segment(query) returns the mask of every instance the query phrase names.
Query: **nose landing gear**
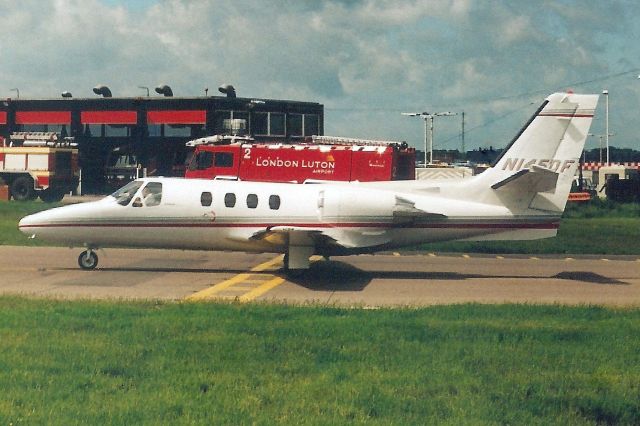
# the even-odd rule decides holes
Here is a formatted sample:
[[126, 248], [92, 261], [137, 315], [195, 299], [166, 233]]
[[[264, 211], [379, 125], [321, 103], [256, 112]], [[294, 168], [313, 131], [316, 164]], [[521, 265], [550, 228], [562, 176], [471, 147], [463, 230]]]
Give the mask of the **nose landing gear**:
[[91, 270], [95, 269], [98, 264], [98, 257], [96, 253], [91, 249], [86, 249], [88, 250], [83, 251], [78, 258], [78, 265], [84, 270]]

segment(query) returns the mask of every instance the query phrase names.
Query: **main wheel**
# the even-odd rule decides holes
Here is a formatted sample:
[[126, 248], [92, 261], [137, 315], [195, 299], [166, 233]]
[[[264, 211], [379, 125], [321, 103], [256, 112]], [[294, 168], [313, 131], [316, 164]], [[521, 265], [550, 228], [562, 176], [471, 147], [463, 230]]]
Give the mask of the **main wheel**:
[[90, 270], [95, 269], [98, 263], [98, 256], [93, 251], [87, 250], [82, 252], [78, 258], [78, 263], [81, 268], [85, 270]]
[[10, 186], [11, 194], [16, 201], [22, 201], [33, 200], [36, 196], [33, 179], [27, 176], [20, 176], [13, 181]]

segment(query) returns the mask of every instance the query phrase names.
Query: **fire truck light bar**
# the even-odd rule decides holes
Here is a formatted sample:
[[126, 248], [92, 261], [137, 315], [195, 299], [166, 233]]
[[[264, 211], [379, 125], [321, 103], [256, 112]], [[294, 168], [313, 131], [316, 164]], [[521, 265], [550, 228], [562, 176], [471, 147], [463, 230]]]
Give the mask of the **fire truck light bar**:
[[228, 145], [237, 142], [252, 142], [255, 140], [253, 138], [245, 136], [214, 135], [212, 136], [204, 137], [186, 142], [186, 147], [193, 147], [201, 145]]
[[61, 140], [56, 132], [15, 132], [10, 134], [10, 146], [39, 147], [75, 147], [78, 146], [73, 137], [64, 137]]
[[401, 145], [407, 142], [394, 141], [376, 140], [372, 140], [352, 138], [329, 136], [321, 136], [313, 135], [312, 138], [313, 143], [321, 144], [326, 145], [347, 145], [370, 146], [378, 146]]

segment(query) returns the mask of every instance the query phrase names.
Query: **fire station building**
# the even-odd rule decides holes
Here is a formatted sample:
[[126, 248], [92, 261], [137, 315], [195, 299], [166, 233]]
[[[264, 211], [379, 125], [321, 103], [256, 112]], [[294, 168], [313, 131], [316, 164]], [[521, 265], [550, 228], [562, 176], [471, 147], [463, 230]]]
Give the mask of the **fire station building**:
[[74, 137], [79, 149], [79, 160], [82, 171], [82, 181], [83, 193], [99, 192], [104, 191], [105, 175], [114, 152], [125, 152], [136, 158], [136, 162], [151, 175], [163, 176], [182, 175], [187, 154], [185, 142], [199, 137], [238, 131], [229, 128], [229, 123], [242, 124], [245, 129], [239, 129], [259, 141], [273, 141], [295, 142], [312, 135], [323, 135], [323, 105], [317, 103], [267, 99], [243, 98], [228, 95], [184, 98], [168, 96], [156, 97], [117, 98], [112, 97], [43, 99], [7, 99], [0, 104], [0, 135], [9, 141], [12, 132], [56, 132], [61, 137]]

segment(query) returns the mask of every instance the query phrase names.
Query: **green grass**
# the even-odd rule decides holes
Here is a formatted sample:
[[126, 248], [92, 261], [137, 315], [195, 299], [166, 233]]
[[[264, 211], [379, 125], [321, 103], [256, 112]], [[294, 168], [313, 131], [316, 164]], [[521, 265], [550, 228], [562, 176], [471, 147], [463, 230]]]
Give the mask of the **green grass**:
[[640, 204], [636, 203], [619, 203], [598, 198], [586, 203], [568, 203], [563, 216], [565, 218], [600, 218], [604, 217], [609, 218], [640, 218]]
[[109, 302], [73, 302], [2, 297], [0, 306], [0, 424], [300, 424], [628, 424], [640, 424], [640, 311], [591, 307], [459, 305], [410, 310], [374, 310], [260, 305]]

